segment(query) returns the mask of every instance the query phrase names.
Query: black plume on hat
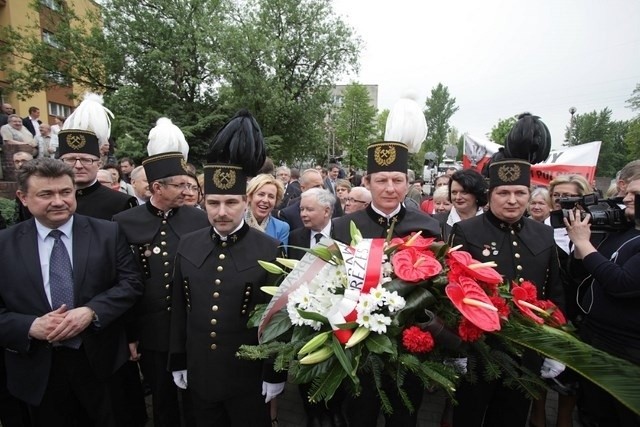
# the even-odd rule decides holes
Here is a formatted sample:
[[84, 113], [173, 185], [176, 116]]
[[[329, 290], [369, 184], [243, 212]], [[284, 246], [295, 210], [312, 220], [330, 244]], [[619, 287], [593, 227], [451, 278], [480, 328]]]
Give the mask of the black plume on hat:
[[505, 143], [505, 156], [509, 158], [515, 158], [525, 160], [532, 164], [535, 164], [543, 161], [548, 157], [551, 147], [551, 138], [550, 133], [546, 125], [542, 122], [538, 116], [531, 115], [530, 113], [524, 113], [519, 116], [517, 121], [507, 136]]
[[207, 160], [208, 163], [229, 164], [241, 166], [246, 176], [255, 176], [264, 163], [266, 158], [266, 153], [263, 136], [260, 128], [256, 120], [247, 110], [244, 109], [237, 112], [233, 118], [228, 122], [218, 131], [210, 145]]
[[540, 118], [529, 113], [524, 113], [519, 116], [517, 121], [512, 128], [506, 138], [504, 147], [499, 149], [484, 166], [482, 171], [482, 175], [489, 179], [489, 168], [492, 163], [506, 159], [520, 159], [532, 164], [540, 163], [548, 157], [551, 147], [551, 138], [550, 133], [547, 127], [540, 119]]

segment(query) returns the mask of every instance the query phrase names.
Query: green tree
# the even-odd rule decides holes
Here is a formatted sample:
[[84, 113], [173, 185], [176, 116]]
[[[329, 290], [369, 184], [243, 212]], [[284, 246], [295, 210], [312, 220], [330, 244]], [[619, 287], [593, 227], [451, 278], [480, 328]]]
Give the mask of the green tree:
[[[572, 138], [576, 145], [594, 141], [602, 141], [597, 167], [597, 174], [600, 176], [609, 176], [613, 177], [618, 170], [622, 168], [627, 161], [627, 146], [625, 143], [625, 137], [629, 130], [629, 121], [612, 121], [611, 116], [612, 112], [608, 107], [598, 112], [598, 110], [583, 114], [577, 114], [574, 118], [574, 129], [572, 132]], [[568, 140], [568, 127], [566, 134]]]
[[376, 139], [379, 141], [383, 141], [385, 137], [386, 124], [390, 110], [388, 109], [384, 109], [378, 113], [376, 120]]
[[226, 102], [237, 107], [244, 106], [256, 114], [265, 134], [271, 136], [271, 157], [291, 163], [312, 158], [318, 160], [325, 158], [327, 145], [331, 136], [324, 125], [329, 109], [329, 89], [340, 75], [356, 69], [360, 43], [349, 26], [335, 14], [330, 0], [248, 0], [233, 6], [227, 17], [232, 23], [223, 39], [225, 53], [225, 81], [231, 94]]
[[486, 136], [493, 142], [501, 145], [505, 145], [506, 138], [514, 125], [517, 121], [517, 116], [513, 116], [506, 119], [499, 119], [498, 123], [492, 127], [491, 132]]
[[450, 96], [448, 88], [440, 83], [431, 90], [431, 95], [427, 98], [425, 112], [427, 123], [429, 128], [426, 143], [426, 151], [431, 151], [436, 152], [438, 164], [442, 161], [444, 151], [444, 147], [450, 127], [449, 120], [459, 108], [455, 105], [456, 99]]
[[635, 85], [636, 86], [631, 96], [627, 101], [628, 107], [633, 111], [639, 111], [640, 113], [640, 83]]
[[624, 139], [624, 143], [626, 148], [627, 154], [626, 161], [629, 162], [635, 160], [640, 159], [640, 117], [639, 117], [629, 122], [629, 126], [626, 134]]
[[338, 109], [335, 124], [335, 133], [339, 146], [345, 150], [347, 155], [346, 159], [349, 166], [361, 169], [366, 168], [366, 162], [367, 146], [371, 143], [374, 136], [376, 128], [375, 124], [376, 110], [371, 104], [371, 99], [367, 90], [364, 86], [357, 83], [352, 83], [345, 88], [342, 105]]

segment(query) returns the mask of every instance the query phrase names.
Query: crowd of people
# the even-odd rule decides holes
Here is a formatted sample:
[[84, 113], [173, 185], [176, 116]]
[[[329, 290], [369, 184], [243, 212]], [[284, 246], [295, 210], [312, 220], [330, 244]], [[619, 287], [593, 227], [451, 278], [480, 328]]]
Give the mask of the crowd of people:
[[[403, 237], [417, 231], [464, 248], [478, 261], [494, 261], [506, 281], [532, 281], [540, 299], [551, 299], [576, 326], [584, 342], [640, 365], [639, 273], [640, 245], [636, 197], [640, 192], [640, 160], [629, 163], [620, 173], [614, 190], [629, 222], [623, 231], [592, 235], [588, 216], [569, 209], [553, 229], [551, 216], [561, 211], [560, 200], [592, 194], [595, 189], [582, 175], [559, 175], [546, 187], [530, 187], [530, 162], [516, 158], [494, 159], [484, 174], [472, 169], [450, 169], [435, 179], [433, 194], [423, 194], [422, 185], [407, 169], [407, 147], [386, 140], [369, 146], [366, 171], [361, 174], [334, 163], [300, 170], [267, 162], [263, 155], [252, 151], [250, 160], [227, 150], [237, 137], [261, 141], [260, 128], [250, 114], [240, 111], [214, 137], [215, 150], [200, 175], [178, 148], [185, 138], [174, 124], [159, 121], [148, 143], [160, 148], [138, 165], [128, 157], [115, 162], [108, 154], [109, 131], [102, 105], [87, 99], [75, 110], [89, 109], [92, 123], [79, 125], [71, 115], [58, 129], [40, 122], [37, 108], [24, 120], [2, 105], [7, 122], [0, 125], [4, 144], [22, 144], [12, 160], [17, 171], [16, 224], [0, 233], [0, 276], [0, 345], [4, 349], [0, 371], [0, 420], [4, 427], [41, 426], [142, 426], [146, 424], [145, 389], [151, 394], [154, 426], [277, 426], [277, 397], [284, 389], [287, 373], [274, 371], [273, 361], [240, 361], [235, 355], [240, 345], [257, 343], [256, 331], [245, 326], [254, 307], [269, 298], [259, 290], [273, 279], [256, 261], [273, 261], [278, 255], [300, 260], [308, 249], [327, 238], [350, 243], [350, 223], [355, 222], [364, 238]], [[545, 396], [533, 401], [496, 380], [481, 378], [467, 382], [463, 374], [455, 396], [456, 405], [447, 402], [440, 426], [546, 426]], [[640, 418], [601, 389], [555, 361], [524, 353], [520, 364], [540, 373], [559, 394], [557, 427], [571, 426], [577, 404], [584, 426], [640, 426]], [[381, 415], [372, 378], [361, 375], [362, 393], [353, 397], [341, 389], [328, 405], [307, 401], [308, 385], [299, 385], [308, 426], [376, 426]], [[416, 410], [408, 411], [390, 377], [381, 381], [395, 411], [383, 415], [387, 426], [415, 426], [426, 387], [411, 373], [404, 380], [404, 391]], [[394, 149], [393, 161], [381, 161], [375, 152]]]

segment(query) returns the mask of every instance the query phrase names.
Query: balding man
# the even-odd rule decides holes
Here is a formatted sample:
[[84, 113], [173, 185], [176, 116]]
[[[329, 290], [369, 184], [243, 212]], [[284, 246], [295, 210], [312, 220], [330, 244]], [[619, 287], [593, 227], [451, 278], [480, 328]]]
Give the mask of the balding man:
[[[279, 212], [279, 218], [288, 223], [291, 231], [304, 226], [300, 216], [300, 198], [297, 199], [292, 201], [289, 206]], [[324, 188], [323, 178], [321, 173], [314, 169], [307, 169], [302, 174], [299, 180], [302, 193], [312, 188]], [[339, 201], [336, 201], [333, 212], [333, 219], [344, 215]]]
[[12, 105], [8, 103], [3, 103], [0, 107], [0, 127], [6, 125], [8, 122], [8, 116], [14, 113], [14, 111]]
[[137, 199], [138, 205], [142, 205], [148, 202], [151, 196], [149, 185], [147, 178], [146, 173], [143, 166], [138, 166], [133, 169], [130, 175], [130, 183], [134, 190], [134, 195]]
[[38, 152], [37, 157], [40, 158], [48, 157], [49, 158], [54, 158], [56, 151], [58, 147], [58, 140], [57, 136], [52, 134], [50, 125], [45, 123], [39, 124], [39, 130], [40, 134], [34, 138], [38, 145]]
[[114, 183], [112, 174], [107, 170], [103, 169], [99, 169], [97, 173], [97, 181], [102, 185], [110, 189], [114, 189], [113, 188]]
[[349, 214], [357, 211], [365, 209], [371, 202], [371, 192], [367, 189], [363, 187], [355, 187], [351, 189], [346, 200], [345, 209], [344, 208], [345, 214]]

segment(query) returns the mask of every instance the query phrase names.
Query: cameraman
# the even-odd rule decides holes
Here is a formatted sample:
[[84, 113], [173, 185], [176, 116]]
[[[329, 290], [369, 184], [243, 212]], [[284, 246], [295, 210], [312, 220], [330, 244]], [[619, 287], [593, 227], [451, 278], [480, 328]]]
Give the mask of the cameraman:
[[[595, 248], [591, 242], [590, 215], [581, 220], [571, 211], [568, 219], [564, 219], [569, 237], [574, 245], [575, 259], [582, 259], [583, 267], [592, 276], [583, 282], [583, 286], [587, 286], [579, 306], [585, 313], [585, 320], [581, 329], [581, 335], [584, 341], [599, 349], [640, 365], [640, 318], [638, 311], [640, 304], [640, 230], [635, 200], [640, 194], [640, 175], [635, 175], [628, 183], [623, 201], [625, 208], [625, 215], [630, 222], [627, 230], [610, 234]], [[601, 426], [640, 426], [640, 417], [624, 406], [600, 388], [585, 380], [583, 385], [584, 397], [584, 409], [588, 411], [588, 415]]]

